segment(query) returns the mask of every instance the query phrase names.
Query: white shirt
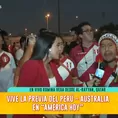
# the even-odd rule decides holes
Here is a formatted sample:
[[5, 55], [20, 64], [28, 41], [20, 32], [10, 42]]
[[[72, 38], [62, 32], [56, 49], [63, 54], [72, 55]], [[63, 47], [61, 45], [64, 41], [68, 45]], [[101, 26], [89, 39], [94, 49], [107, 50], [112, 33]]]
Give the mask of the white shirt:
[[19, 61], [22, 57], [24, 53], [24, 52], [21, 48], [17, 50], [15, 54], [16, 59]]
[[13, 69], [17, 68], [16, 67], [15, 62], [13, 57], [10, 53], [3, 51], [0, 53], [0, 56], [2, 56], [2, 54], [6, 54], [10, 59], [7, 65], [6, 66], [1, 68], [0, 71], [0, 92], [6, 92], [9, 87], [13, 87], [13, 83], [14, 77]]
[[6, 69], [8, 70], [0, 71], [0, 92], [7, 92], [8, 88], [13, 87], [13, 83], [14, 79], [13, 69]]

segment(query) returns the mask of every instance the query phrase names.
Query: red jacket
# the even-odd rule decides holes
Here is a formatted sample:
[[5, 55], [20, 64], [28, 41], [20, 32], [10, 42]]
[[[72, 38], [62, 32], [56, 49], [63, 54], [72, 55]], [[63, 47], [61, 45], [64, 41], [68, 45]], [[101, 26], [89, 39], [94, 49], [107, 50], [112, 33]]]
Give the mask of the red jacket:
[[[19, 76], [18, 86], [21, 87], [50, 87], [49, 80], [44, 66], [43, 61], [35, 60], [30, 60], [26, 62], [23, 66], [21, 70], [20, 77]], [[63, 81], [63, 80], [59, 74], [57, 70], [57, 65], [53, 62], [51, 62], [50, 65], [52, 70], [57, 82], [57, 87], [73, 86], [72, 82], [72, 78], [71, 80], [70, 76], [67, 77], [65, 81]], [[43, 115], [14, 115], [13, 118], [43, 118]]]

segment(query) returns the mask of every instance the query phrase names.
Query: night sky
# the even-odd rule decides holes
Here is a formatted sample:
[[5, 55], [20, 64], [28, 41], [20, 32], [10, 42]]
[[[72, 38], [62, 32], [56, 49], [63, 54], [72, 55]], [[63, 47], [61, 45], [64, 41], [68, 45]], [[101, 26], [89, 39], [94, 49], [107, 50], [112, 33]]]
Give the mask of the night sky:
[[[37, 32], [40, 28], [45, 27], [46, 27], [46, 21], [45, 16], [48, 11], [51, 15], [49, 22], [49, 29], [51, 29], [53, 31], [57, 31], [57, 18], [58, 20], [57, 13], [57, 0], [0, 0], [0, 5], [2, 5], [2, 9], [0, 9], [0, 28], [7, 30], [9, 33], [16, 34], [23, 32], [26, 27], [30, 32]], [[82, 21], [88, 21], [92, 24], [94, 28], [97, 28], [102, 25], [111, 22], [118, 24], [118, 0], [60, 0], [60, 4], [61, 26], [61, 32], [66, 32], [73, 26], [77, 25]], [[78, 19], [76, 19], [76, 16], [78, 16]]]

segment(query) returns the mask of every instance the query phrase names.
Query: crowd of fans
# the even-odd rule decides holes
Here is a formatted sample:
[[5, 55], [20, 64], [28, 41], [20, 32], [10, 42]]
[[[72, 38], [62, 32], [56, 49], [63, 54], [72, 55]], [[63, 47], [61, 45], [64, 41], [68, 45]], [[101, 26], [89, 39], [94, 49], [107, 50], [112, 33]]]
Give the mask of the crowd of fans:
[[[0, 92], [6, 92], [8, 88], [13, 86], [22, 87], [71, 87], [69, 86], [78, 87], [118, 87], [118, 75], [117, 77], [118, 69], [118, 40], [117, 36], [109, 32], [105, 33], [101, 36], [99, 40], [94, 38], [94, 30], [89, 22], [81, 22], [78, 26], [71, 28], [68, 36], [62, 36], [43, 28], [39, 31], [37, 35], [31, 34], [27, 36], [22, 36], [19, 41], [11, 45], [9, 39], [8, 33], [4, 30], [0, 30]], [[13, 115], [13, 118], [63, 118], [65, 115], [49, 115], [44, 114], [40, 115]], [[102, 115], [73, 115], [74, 118], [102, 118]], [[107, 115], [107, 118], [118, 118], [118, 115]], [[1, 118], [6, 116], [0, 116]], [[99, 66], [102, 65], [102, 69], [101, 66]]]

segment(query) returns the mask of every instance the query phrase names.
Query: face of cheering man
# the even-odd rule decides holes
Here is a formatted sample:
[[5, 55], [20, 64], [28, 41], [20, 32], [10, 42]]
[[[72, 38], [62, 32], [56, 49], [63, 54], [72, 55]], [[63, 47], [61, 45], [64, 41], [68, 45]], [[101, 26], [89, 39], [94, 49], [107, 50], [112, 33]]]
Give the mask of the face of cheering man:
[[100, 52], [103, 58], [106, 62], [111, 62], [115, 60], [116, 60], [117, 49], [116, 44], [111, 40], [113, 39], [106, 38], [105, 40], [104, 38], [102, 42], [101, 40], [100, 48]]

